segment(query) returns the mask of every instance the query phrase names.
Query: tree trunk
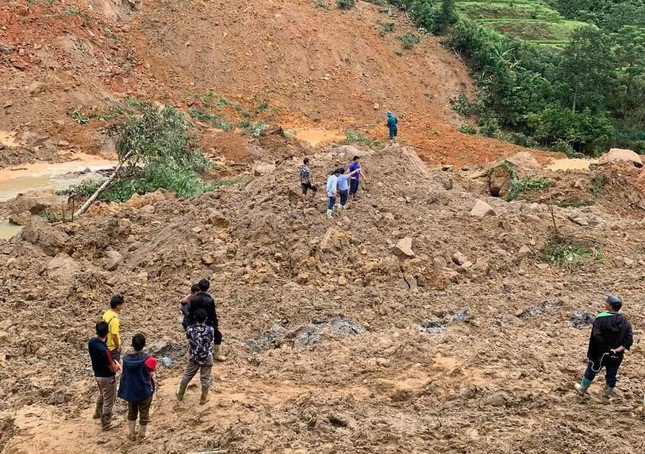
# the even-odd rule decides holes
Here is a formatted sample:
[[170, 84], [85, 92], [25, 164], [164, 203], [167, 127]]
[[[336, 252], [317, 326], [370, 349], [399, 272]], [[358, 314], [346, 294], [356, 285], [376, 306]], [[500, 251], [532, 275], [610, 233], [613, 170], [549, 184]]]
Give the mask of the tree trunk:
[[572, 112], [575, 116], [576, 111], [577, 95], [577, 93], [574, 93], [573, 104], [572, 108]]
[[95, 192], [72, 216], [77, 217], [84, 213], [109, 186], [113, 181], [117, 178], [118, 174], [125, 163], [132, 153], [132, 151], [129, 151], [118, 164], [112, 174]]

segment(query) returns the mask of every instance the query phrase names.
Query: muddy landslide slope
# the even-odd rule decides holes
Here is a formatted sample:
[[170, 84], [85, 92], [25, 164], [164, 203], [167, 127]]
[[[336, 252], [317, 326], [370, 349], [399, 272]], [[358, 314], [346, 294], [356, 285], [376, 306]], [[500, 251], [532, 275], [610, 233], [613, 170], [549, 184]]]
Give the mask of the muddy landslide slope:
[[[368, 179], [357, 202], [342, 215], [327, 221], [322, 194], [304, 212], [298, 200], [297, 158], [259, 166], [241, 184], [185, 202], [163, 193], [150, 194], [119, 206], [97, 205], [88, 216], [72, 223], [50, 225], [35, 221], [9, 242], [0, 242], [0, 355], [0, 446], [6, 453], [157, 452], [389, 452], [587, 452], [594, 450], [640, 453], [645, 433], [641, 418], [643, 363], [643, 220], [632, 216], [621, 219], [599, 206], [556, 208], [554, 214], [562, 235], [591, 240], [603, 255], [568, 272], [546, 261], [543, 252], [551, 240], [551, 215], [546, 204], [506, 201], [463, 189], [470, 172], [426, 168], [412, 150], [395, 147], [379, 153], [361, 151]], [[148, 337], [149, 349], [168, 364], [159, 368], [149, 441], [137, 446], [127, 440], [125, 427], [105, 435], [92, 419], [94, 388], [85, 345], [111, 294], [124, 292], [128, 303], [122, 315], [123, 339], [141, 331]], [[216, 365], [212, 400], [199, 407], [197, 387], [192, 386], [181, 404], [173, 397], [186, 356], [178, 302], [190, 285], [203, 276], [212, 280], [228, 362]], [[589, 328], [586, 314], [600, 311], [599, 295], [610, 292], [620, 293], [635, 329], [636, 344], [621, 369], [619, 387], [612, 405], [602, 405], [600, 384], [594, 382], [590, 398], [581, 402], [571, 389], [584, 369]], [[313, 156], [314, 178], [320, 184], [329, 168], [346, 163], [358, 150], [342, 145]], [[481, 218], [470, 214], [479, 198], [496, 212]], [[585, 215], [598, 221], [583, 226], [571, 220]]]

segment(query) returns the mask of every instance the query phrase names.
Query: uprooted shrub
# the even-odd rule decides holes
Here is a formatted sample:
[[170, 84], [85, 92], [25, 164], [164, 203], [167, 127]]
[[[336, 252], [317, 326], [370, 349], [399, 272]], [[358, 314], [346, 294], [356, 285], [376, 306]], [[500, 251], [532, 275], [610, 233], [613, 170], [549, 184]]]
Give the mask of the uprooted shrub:
[[[109, 134], [116, 137], [116, 147], [120, 160], [125, 162], [118, 176], [98, 199], [105, 201], [126, 201], [135, 194], [143, 194], [160, 189], [165, 189], [175, 193], [179, 198], [189, 198], [213, 189], [219, 185], [203, 181], [201, 175], [208, 166], [208, 162], [195, 145], [188, 128], [188, 122], [176, 108], [167, 106], [160, 110], [150, 108], [145, 109], [142, 115], [129, 116], [123, 121], [112, 126], [108, 130]], [[67, 195], [76, 194], [82, 197], [91, 194], [102, 182], [98, 179], [59, 192]]]

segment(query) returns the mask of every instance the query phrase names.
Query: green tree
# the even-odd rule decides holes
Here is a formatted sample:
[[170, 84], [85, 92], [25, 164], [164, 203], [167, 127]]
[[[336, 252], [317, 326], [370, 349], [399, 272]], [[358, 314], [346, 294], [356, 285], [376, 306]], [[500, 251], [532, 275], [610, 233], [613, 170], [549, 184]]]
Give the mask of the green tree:
[[569, 89], [569, 102], [574, 115], [578, 108], [587, 107], [594, 111], [603, 110], [605, 103], [605, 99], [611, 92], [611, 88], [614, 84], [615, 61], [611, 45], [611, 41], [607, 35], [595, 27], [591, 26], [578, 29], [573, 33], [571, 41], [564, 51], [561, 72], [561, 77]]

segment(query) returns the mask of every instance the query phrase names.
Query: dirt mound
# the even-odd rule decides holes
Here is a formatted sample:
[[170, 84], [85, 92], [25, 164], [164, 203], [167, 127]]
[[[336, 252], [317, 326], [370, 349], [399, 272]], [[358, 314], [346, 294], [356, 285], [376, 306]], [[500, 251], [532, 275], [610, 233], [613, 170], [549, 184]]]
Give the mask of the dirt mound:
[[[360, 199], [341, 216], [326, 220], [323, 194], [305, 212], [298, 201], [298, 158], [284, 159], [239, 185], [183, 202], [161, 192], [122, 205], [98, 206], [93, 214], [71, 223], [28, 226], [21, 236], [0, 244], [0, 283], [7, 291], [0, 298], [0, 364], [11, 364], [0, 369], [0, 415], [6, 452], [104, 452], [134, 448], [121, 430], [105, 436], [91, 420], [94, 386], [84, 346], [111, 293], [123, 292], [128, 302], [121, 321], [124, 339], [139, 331], [148, 336], [151, 350], [168, 359], [158, 373], [149, 442], [136, 447], [140, 452], [250, 451], [317, 451], [391, 448], [391, 452], [412, 451], [421, 447], [465, 451], [542, 450], [560, 452], [612, 446], [633, 453], [644, 432], [634, 421], [641, 397], [642, 353], [637, 346], [625, 361], [615, 402], [605, 407], [596, 394], [582, 404], [569, 391], [582, 372], [588, 329], [576, 314], [599, 311], [599, 294], [618, 292], [635, 327], [643, 325], [641, 244], [624, 238], [640, 238], [643, 219], [618, 219], [599, 204], [593, 207], [555, 207], [555, 214], [562, 236], [594, 240], [602, 255], [569, 272], [548, 261], [543, 252], [552, 242], [551, 216], [545, 204], [518, 201], [508, 202], [463, 189], [470, 171], [427, 169], [411, 151], [394, 146], [382, 152], [359, 151], [369, 181], [360, 188]], [[228, 361], [217, 366], [212, 403], [197, 409], [195, 391], [189, 389], [184, 403], [173, 399], [186, 353], [177, 304], [190, 285], [203, 276], [212, 279]], [[357, 151], [339, 146], [312, 156], [314, 182], [322, 184], [328, 170], [345, 163]], [[491, 205], [496, 215], [480, 218], [469, 213], [479, 199]], [[414, 257], [396, 253], [396, 244], [408, 236]], [[610, 415], [615, 425], [632, 427], [618, 436], [603, 423]], [[574, 220], [586, 216], [599, 220], [584, 226]], [[60, 440], [74, 432], [74, 445]]]

